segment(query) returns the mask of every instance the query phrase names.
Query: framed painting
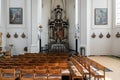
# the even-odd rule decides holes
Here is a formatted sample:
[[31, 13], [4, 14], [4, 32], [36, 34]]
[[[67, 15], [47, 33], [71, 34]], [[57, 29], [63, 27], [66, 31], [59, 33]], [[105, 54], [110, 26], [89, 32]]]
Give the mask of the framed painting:
[[95, 25], [107, 25], [108, 23], [108, 9], [106, 8], [95, 8]]
[[22, 8], [9, 8], [9, 23], [12, 24], [22, 24], [23, 20], [23, 13]]

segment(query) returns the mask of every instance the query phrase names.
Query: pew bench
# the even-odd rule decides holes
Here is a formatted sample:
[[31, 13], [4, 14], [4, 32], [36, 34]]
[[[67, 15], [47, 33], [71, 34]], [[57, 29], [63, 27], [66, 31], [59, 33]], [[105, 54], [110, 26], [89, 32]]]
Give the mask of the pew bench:
[[72, 80], [78, 79], [79, 80], [83, 80], [84, 76], [84, 73], [82, 68], [79, 63], [80, 62], [78, 62], [72, 57], [69, 59], [71, 60], [70, 64], [70, 68], [71, 76]]
[[93, 76], [94, 78], [94, 80], [102, 78], [105, 80], [105, 67], [102, 65], [86, 57], [86, 61], [90, 66], [90, 76]]
[[77, 55], [72, 55], [72, 57], [78, 61], [80, 66], [82, 67], [84, 74], [84, 76], [85, 78], [90, 80], [90, 67], [88, 63], [86, 63], [85, 58], [82, 56], [79, 55], [75, 56]]

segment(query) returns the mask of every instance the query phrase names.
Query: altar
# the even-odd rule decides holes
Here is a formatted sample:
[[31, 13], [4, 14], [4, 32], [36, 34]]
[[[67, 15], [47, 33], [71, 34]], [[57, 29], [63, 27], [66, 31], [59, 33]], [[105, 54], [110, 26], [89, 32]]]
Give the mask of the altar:
[[52, 44], [51, 49], [52, 52], [67, 52], [67, 51], [66, 47], [62, 44]]
[[51, 20], [50, 18], [48, 22], [49, 28], [49, 32], [48, 30], [49, 39], [48, 37], [49, 41], [49, 51], [56, 52], [64, 52], [68, 51], [69, 47], [68, 38], [68, 19], [65, 18], [65, 14], [64, 10], [59, 6], [61, 5], [57, 5], [57, 7], [52, 11], [50, 12], [52, 12], [51, 15], [52, 13]]

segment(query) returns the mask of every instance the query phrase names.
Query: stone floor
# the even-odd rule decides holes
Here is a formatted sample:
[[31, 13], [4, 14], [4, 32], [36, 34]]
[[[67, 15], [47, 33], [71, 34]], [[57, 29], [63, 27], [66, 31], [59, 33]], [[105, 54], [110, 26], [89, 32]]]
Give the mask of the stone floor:
[[92, 56], [88, 57], [96, 61], [97, 62], [98, 62], [111, 70], [113, 71], [111, 72], [106, 72], [106, 80], [120, 80], [120, 58], [119, 58], [112, 56]]

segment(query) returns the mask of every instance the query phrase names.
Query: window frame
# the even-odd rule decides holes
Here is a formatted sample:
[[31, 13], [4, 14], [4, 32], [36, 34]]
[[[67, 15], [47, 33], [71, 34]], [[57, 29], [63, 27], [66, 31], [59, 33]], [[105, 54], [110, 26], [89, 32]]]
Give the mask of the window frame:
[[1, 0], [0, 1], [0, 27], [1, 25], [1, 13], [2, 15], [1, 11], [2, 5], [1, 4]]
[[[117, 22], [117, 0], [115, 0], [114, 3], [113, 9], [114, 7], [113, 12], [113, 19], [115, 15], [114, 24], [115, 27], [120, 27], [120, 20], [118, 24]], [[119, 10], [119, 12], [120, 12], [120, 11]], [[120, 15], [120, 14], [119, 13], [119, 15]]]

